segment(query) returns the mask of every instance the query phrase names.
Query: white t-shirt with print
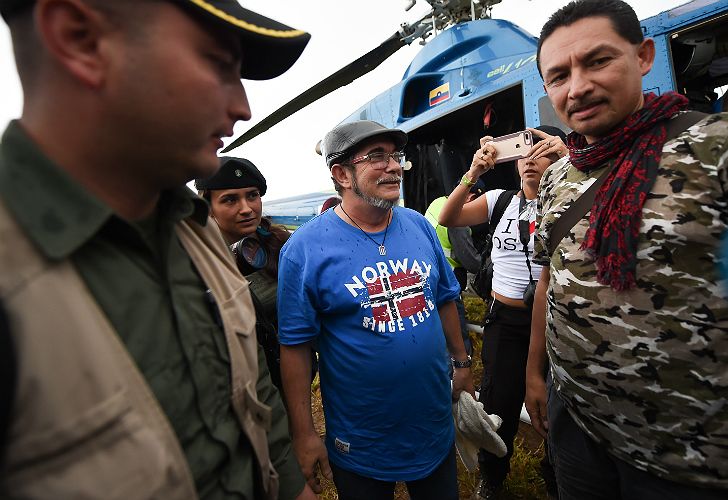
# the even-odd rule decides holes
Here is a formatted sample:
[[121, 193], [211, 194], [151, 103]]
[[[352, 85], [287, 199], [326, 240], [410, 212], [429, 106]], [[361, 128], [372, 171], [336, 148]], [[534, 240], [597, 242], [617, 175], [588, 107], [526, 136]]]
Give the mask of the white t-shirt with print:
[[[529, 282], [529, 272], [526, 263], [526, 258], [520, 238], [518, 221], [519, 217], [529, 221], [530, 238], [528, 243], [529, 259], [533, 258], [536, 211], [536, 200], [527, 201], [523, 213], [519, 214], [520, 197], [514, 195], [510, 202], [493, 233], [493, 244], [491, 254], [491, 259], [493, 263], [493, 275], [492, 290], [508, 298], [523, 299], [523, 293]], [[497, 199], [504, 189], [498, 189], [485, 192], [488, 208], [488, 216], [490, 221]], [[531, 262], [533, 280], [537, 281], [540, 275], [541, 266]]]

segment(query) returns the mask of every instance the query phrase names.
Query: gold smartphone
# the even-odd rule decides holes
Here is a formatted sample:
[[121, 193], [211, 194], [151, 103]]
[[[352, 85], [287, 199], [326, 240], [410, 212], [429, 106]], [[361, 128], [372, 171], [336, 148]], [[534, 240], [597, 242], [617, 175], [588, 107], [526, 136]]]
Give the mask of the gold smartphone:
[[528, 153], [532, 146], [532, 133], [527, 130], [522, 131], [494, 138], [490, 142], [496, 151], [495, 164], [522, 158]]

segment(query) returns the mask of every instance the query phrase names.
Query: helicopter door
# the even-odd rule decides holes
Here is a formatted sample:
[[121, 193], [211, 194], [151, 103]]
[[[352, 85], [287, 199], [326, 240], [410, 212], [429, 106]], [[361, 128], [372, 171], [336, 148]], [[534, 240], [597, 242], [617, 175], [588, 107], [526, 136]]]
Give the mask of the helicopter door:
[[691, 109], [711, 113], [728, 110], [728, 102], [724, 96], [728, 85], [728, 15], [724, 14], [705, 22], [669, 34], [671, 56], [677, 91], [688, 97]]
[[[462, 108], [449, 112], [422, 126], [409, 132], [409, 141], [406, 150], [407, 157], [413, 164], [413, 168], [404, 173], [404, 204], [423, 214], [434, 199], [450, 193], [465, 172], [469, 169], [474, 151], [480, 147], [479, 139], [487, 134], [496, 137], [525, 129], [522, 85], [520, 83], [488, 96]], [[487, 189], [516, 189], [519, 183], [514, 162], [505, 162], [482, 176]]]

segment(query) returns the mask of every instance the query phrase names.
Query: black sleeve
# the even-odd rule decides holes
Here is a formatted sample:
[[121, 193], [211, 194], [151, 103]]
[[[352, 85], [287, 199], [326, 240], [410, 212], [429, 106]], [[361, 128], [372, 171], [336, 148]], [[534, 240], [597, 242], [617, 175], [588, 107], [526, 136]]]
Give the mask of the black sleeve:
[[0, 463], [4, 455], [9, 427], [12, 405], [14, 398], [17, 375], [16, 371], [17, 369], [14, 348], [10, 334], [9, 321], [2, 305], [0, 302]]

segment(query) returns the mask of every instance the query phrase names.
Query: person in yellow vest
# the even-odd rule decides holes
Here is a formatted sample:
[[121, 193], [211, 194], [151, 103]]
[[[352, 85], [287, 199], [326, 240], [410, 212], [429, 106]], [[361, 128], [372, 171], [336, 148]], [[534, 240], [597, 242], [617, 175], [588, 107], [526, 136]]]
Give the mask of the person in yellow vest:
[[[481, 263], [481, 258], [473, 242], [470, 229], [466, 227], [456, 227], [448, 228], [438, 223], [439, 215], [447, 200], [445, 195], [434, 200], [428, 207], [425, 214], [426, 219], [435, 227], [437, 236], [446, 258], [453, 270], [461, 289], [461, 294], [467, 287], [467, 273], [477, 273]], [[462, 335], [468, 354], [472, 355], [472, 342], [469, 336], [462, 297], [455, 301], [460, 320]], [[467, 198], [467, 202], [474, 200], [486, 191], [484, 182], [480, 179], [471, 187]]]
[[241, 276], [217, 226], [209, 220], [207, 203], [184, 186], [190, 179], [211, 176], [219, 166], [216, 152], [237, 121], [252, 117], [241, 79], [269, 79], [282, 73], [296, 61], [310, 36], [242, 8], [237, 2], [217, 0], [137, 1], [79, 0], [0, 0], [0, 13], [9, 26], [25, 100], [21, 118], [8, 124], [0, 145], [0, 300], [6, 306], [17, 365], [15, 395], [0, 392], [0, 400], [12, 403], [0, 480], [0, 497], [31, 499], [313, 499], [292, 451], [285, 410], [256, 341], [254, 312], [247, 281]]

